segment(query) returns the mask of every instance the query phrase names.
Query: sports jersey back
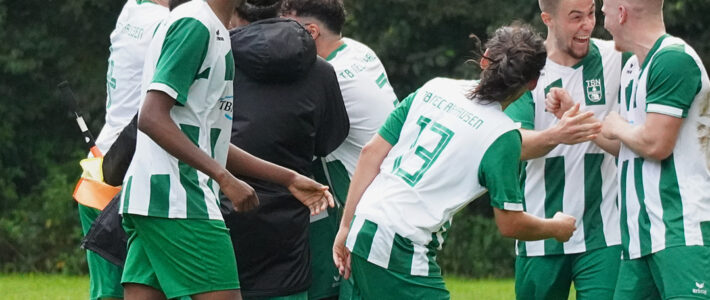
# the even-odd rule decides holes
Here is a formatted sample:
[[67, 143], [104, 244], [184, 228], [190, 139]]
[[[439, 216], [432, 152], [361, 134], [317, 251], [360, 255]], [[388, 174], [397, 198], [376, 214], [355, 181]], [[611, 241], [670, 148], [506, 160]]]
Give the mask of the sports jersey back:
[[[620, 243], [619, 224], [619, 214], [616, 205], [617, 188], [615, 159], [591, 141], [574, 145], [559, 145], [544, 156], [523, 162], [524, 169], [521, 178], [526, 212], [541, 218], [552, 218], [556, 212], [561, 211], [576, 218], [576, 230], [568, 242], [561, 243], [553, 239], [517, 243], [517, 254], [523, 256], [536, 256], [579, 253]], [[554, 126], [558, 121], [556, 117], [545, 110], [545, 97], [552, 87], [563, 87], [580, 106], [580, 110], [595, 112], [596, 119], [603, 120], [608, 112], [617, 110], [622, 55], [614, 49], [613, 42], [593, 39], [587, 56], [574, 66], [570, 67], [560, 65], [548, 59], [542, 71], [536, 88], [512, 104], [505, 112], [514, 120], [521, 123], [524, 129], [543, 130]]]
[[[142, 89], [144, 97], [146, 92], [152, 90], [163, 92], [176, 100], [176, 104], [170, 111], [171, 118], [182, 131], [198, 148], [225, 166], [232, 122], [233, 98], [234, 60], [231, 50], [229, 33], [205, 1], [190, 1], [175, 9], [164, 24], [157, 31], [146, 58]], [[167, 218], [222, 219], [218, 206], [218, 185], [206, 175], [172, 156], [145, 134], [138, 130], [135, 155], [124, 180], [121, 211], [125, 213]]]
[[[451, 217], [461, 208], [487, 190], [479, 182], [479, 166], [484, 154], [490, 145], [503, 134], [514, 130], [517, 126], [502, 112], [499, 103], [481, 103], [475, 100], [469, 100], [466, 96], [475, 86], [474, 82], [437, 78], [428, 82], [413, 95], [403, 101], [393, 114], [403, 113], [399, 117], [404, 120], [398, 128], [382, 128], [393, 133], [391, 137], [382, 136], [391, 143], [395, 139], [393, 146], [380, 168], [380, 172], [366, 190], [357, 207], [346, 246], [357, 254], [363, 256], [373, 263], [386, 268], [391, 267], [402, 258], [411, 264], [401, 267], [405, 272], [417, 275], [428, 275], [431, 271], [429, 262], [434, 260], [434, 250], [443, 243], [444, 233], [450, 224]], [[354, 248], [358, 232], [375, 223], [376, 231], [369, 254]], [[393, 254], [395, 248], [405, 249], [412, 248], [409, 258]], [[502, 205], [505, 209], [522, 210], [522, 203], [506, 203]]]
[[387, 118], [397, 102], [397, 97], [388, 81], [386, 72], [380, 60], [370, 48], [360, 42], [347, 38], [342, 38], [343, 44], [326, 59], [335, 69], [350, 123], [350, 130], [347, 138], [339, 147], [326, 157], [328, 175], [332, 191], [341, 203], [345, 203], [345, 196], [362, 148], [374, 135]]
[[124, 6], [118, 18], [116, 26], [110, 36], [111, 44], [107, 75], [107, 91], [105, 124], [96, 140], [96, 144], [104, 155], [123, 129], [131, 120], [136, 113], [141, 99], [141, 84], [145, 55], [156, 28], [167, 16], [169, 12], [166, 7], [144, 0], [128, 0]]
[[641, 65], [635, 55], [627, 63], [622, 74], [621, 115], [633, 125], [644, 125], [648, 113], [662, 114], [683, 119], [672, 154], [662, 161], [642, 157], [622, 143], [619, 158], [621, 229], [624, 259], [632, 259], [660, 251], [669, 247], [697, 245], [710, 246], [710, 114], [710, 82], [706, 71], [697, 53], [681, 39], [664, 34], [656, 43]]

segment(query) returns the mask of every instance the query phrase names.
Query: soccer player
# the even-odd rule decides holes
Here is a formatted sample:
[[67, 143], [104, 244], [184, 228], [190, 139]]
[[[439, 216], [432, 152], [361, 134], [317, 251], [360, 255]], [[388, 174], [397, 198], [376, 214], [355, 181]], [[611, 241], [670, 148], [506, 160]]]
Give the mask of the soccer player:
[[236, 263], [228, 232], [219, 210], [218, 193], [220, 189], [232, 202], [239, 212], [257, 207], [258, 200], [252, 188], [234, 177], [232, 173], [269, 181], [285, 186], [315, 214], [333, 202], [326, 188], [294, 172], [258, 159], [229, 144], [233, 112], [233, 91], [234, 65], [228, 32], [225, 27], [240, 1], [232, 0], [189, 1], [173, 10], [165, 23], [159, 27], [146, 57], [142, 86], [143, 102], [139, 113], [136, 152], [124, 180], [121, 204], [124, 226], [129, 237], [128, 251], [122, 279], [126, 299], [161, 299], [189, 296], [193, 299], [241, 299]]
[[[372, 138], [397, 103], [397, 97], [388, 81], [385, 69], [378, 57], [369, 47], [355, 40], [342, 36], [342, 30], [345, 20], [345, 10], [341, 0], [284, 0], [282, 15], [297, 20], [310, 32], [315, 41], [319, 56], [325, 58], [335, 68], [350, 122], [350, 130], [348, 136], [342, 145], [326, 157], [316, 161], [314, 173], [323, 175], [317, 177], [321, 183], [328, 183], [335, 198], [343, 206], [347, 195], [347, 191], [362, 147]], [[332, 246], [340, 217], [337, 209], [331, 209], [311, 218], [311, 242], [313, 277], [313, 283], [309, 291], [309, 300], [322, 299], [336, 296], [340, 293], [340, 299], [352, 299], [352, 283], [348, 281], [342, 282], [332, 262]]]
[[333, 259], [346, 279], [352, 270], [355, 286], [364, 299], [449, 299], [436, 259], [436, 251], [442, 245], [453, 214], [488, 189], [498, 227], [503, 235], [524, 240], [555, 238], [560, 241], [568, 240], [575, 228], [573, 217], [560, 213], [549, 219], [543, 219], [523, 212], [522, 197], [517, 183], [521, 142], [520, 134], [515, 123], [503, 113], [504, 109], [530, 88], [534, 88], [546, 57], [543, 39], [528, 26], [515, 25], [499, 28], [488, 43], [480, 63], [482, 70], [480, 82], [437, 78], [430, 81], [401, 102], [390, 115], [381, 129], [363, 149], [349, 190], [344, 215], [333, 248]]
[[[521, 181], [526, 211], [538, 217], [551, 217], [559, 210], [576, 217], [577, 229], [569, 241], [561, 243], [551, 239], [531, 242], [518, 241], [515, 271], [517, 299], [567, 299], [571, 283], [574, 282], [578, 299], [611, 299], [616, 282], [620, 252], [619, 213], [615, 203], [617, 195], [616, 167], [613, 155], [603, 150], [610, 144], [599, 137], [602, 119], [611, 111], [617, 111], [622, 54], [614, 49], [613, 42], [589, 38], [595, 26], [595, 0], [539, 0], [542, 21], [548, 28], [546, 43], [548, 58], [535, 89], [527, 93], [504, 111], [515, 121], [521, 123], [523, 171]], [[558, 121], [556, 117], [545, 109], [545, 99], [549, 91], [560, 87], [568, 92], [578, 106]]]
[[[348, 134], [348, 118], [333, 67], [317, 55], [315, 43], [307, 31], [294, 20], [279, 18], [281, 0], [248, 0], [238, 7], [232, 23], [240, 25], [230, 33], [236, 65], [234, 87], [237, 94], [231, 140], [233, 144], [251, 154], [268, 161], [294, 170], [306, 176], [312, 176], [311, 165], [314, 156], [326, 156], [341, 144]], [[312, 276], [309, 240], [309, 210], [283, 187], [260, 180], [240, 177], [255, 189], [260, 201], [260, 208], [253, 212], [231, 212], [225, 215], [225, 222], [230, 231], [238, 266], [242, 296], [246, 299], [307, 299]], [[223, 203], [231, 204], [228, 199], [223, 199]]]
[[634, 56], [624, 66], [621, 81], [621, 114], [611, 113], [603, 122], [603, 135], [620, 142], [618, 162], [620, 191], [621, 229], [623, 253], [614, 299], [710, 299], [710, 174], [709, 167], [710, 81], [702, 62], [692, 47], [682, 40], [666, 33], [663, 17], [663, 0], [605, 0], [602, 10], [605, 15], [605, 28], [612, 34], [617, 50], [633, 52]]
[[[110, 36], [111, 44], [108, 62], [106, 112], [104, 125], [96, 140], [96, 144], [102, 154], [106, 154], [118, 137], [123, 128], [127, 126], [138, 111], [140, 100], [141, 77], [145, 55], [156, 28], [168, 14], [167, 1], [162, 0], [150, 1], [142, 1], [128, 0], [123, 7], [115, 27]], [[123, 298], [123, 288], [120, 284], [121, 280], [122, 268], [111, 263], [92, 251], [87, 250], [87, 263], [89, 268], [90, 284], [90, 299]], [[99, 214], [99, 210], [79, 204], [79, 212], [83, 233], [87, 234], [93, 222]]]

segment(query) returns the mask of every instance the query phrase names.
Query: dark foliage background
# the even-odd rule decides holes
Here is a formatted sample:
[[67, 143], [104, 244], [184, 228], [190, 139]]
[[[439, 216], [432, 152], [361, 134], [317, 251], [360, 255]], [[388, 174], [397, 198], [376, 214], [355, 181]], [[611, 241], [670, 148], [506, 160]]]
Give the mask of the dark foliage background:
[[[109, 37], [124, 1], [120, 0], [95, 1], [83, 0], [0, 0], [0, 137], [0, 272], [41, 272], [86, 273], [84, 254], [78, 247], [81, 234], [75, 202], [71, 198], [72, 188], [81, 171], [77, 161], [86, 155], [79, 131], [58, 99], [55, 85], [64, 79], [71, 81], [91, 130], [96, 134], [102, 126]], [[467, 37], [472, 33], [485, 40], [493, 29], [516, 20], [529, 22], [544, 32], [538, 13], [537, 0], [451, 0], [445, 1], [415, 0], [345, 0], [349, 14], [344, 34], [368, 44], [376, 51], [386, 66], [391, 82], [401, 99], [426, 81], [437, 76], [468, 78], [478, 75], [477, 65], [465, 61], [475, 58], [473, 41]], [[513, 241], [500, 237], [490, 217], [490, 208], [484, 199], [456, 215], [449, 239], [439, 259], [446, 273], [470, 276], [511, 276], [514, 258]], [[710, 14], [710, 0], [667, 0], [665, 18], [669, 33], [685, 39], [703, 56], [706, 63], [710, 62], [710, 32], [704, 18]], [[609, 38], [601, 26], [602, 17], [599, 12], [596, 37]]]

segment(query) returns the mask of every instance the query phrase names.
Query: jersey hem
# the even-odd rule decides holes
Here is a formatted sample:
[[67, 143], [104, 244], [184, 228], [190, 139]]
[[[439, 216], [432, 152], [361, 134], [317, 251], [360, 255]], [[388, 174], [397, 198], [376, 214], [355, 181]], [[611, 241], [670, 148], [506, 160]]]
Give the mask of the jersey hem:
[[665, 246], [664, 248], [656, 250], [652, 250], [652, 252], [648, 253], [638, 256], [632, 256], [627, 250], [623, 249], [622, 252], [628, 255], [622, 255], [622, 260], [630, 260], [639, 259], [649, 255], [652, 255], [667, 249], [679, 247], [706, 247], [710, 248], [710, 245], [698, 244], [674, 244], [676, 245]]
[[529, 253], [526, 251], [525, 255], [521, 255], [520, 253], [516, 253], [516, 257], [543, 257], [547, 256], [564, 255], [568, 255], [584, 253], [604, 248], [614, 247], [616, 246], [620, 246], [621, 244], [619, 241], [618, 243], [610, 244], [608, 245], [595, 247], [587, 248], [582, 251], [575, 251], [564, 253], [566, 252], [557, 252], [549, 253], [533, 254]]
[[[120, 212], [120, 215], [128, 214], [148, 217], [168, 219], [194, 220], [209, 220], [224, 221], [220, 213], [220, 218], [196, 218], [194, 217], [190, 218], [186, 216], [170, 216], [168, 212], [164, 211], [158, 211], [158, 213], [164, 213], [162, 216], [150, 215], [147, 211], [143, 210], [130, 209], [126, 212]], [[163, 215], [168, 215], [167, 218]]]

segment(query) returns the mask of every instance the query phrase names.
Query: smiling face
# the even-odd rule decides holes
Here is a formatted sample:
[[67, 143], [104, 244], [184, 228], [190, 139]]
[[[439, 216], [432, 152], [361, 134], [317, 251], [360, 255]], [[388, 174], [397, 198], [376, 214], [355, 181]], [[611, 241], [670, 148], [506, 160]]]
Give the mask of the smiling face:
[[550, 51], [566, 55], [575, 59], [581, 59], [585, 57], [589, 50], [590, 37], [595, 25], [595, 4], [594, 0], [561, 0], [555, 12], [543, 12], [543, 20], [549, 29], [548, 34], [553, 36], [554, 43], [547, 47], [554, 47], [556, 51]]

